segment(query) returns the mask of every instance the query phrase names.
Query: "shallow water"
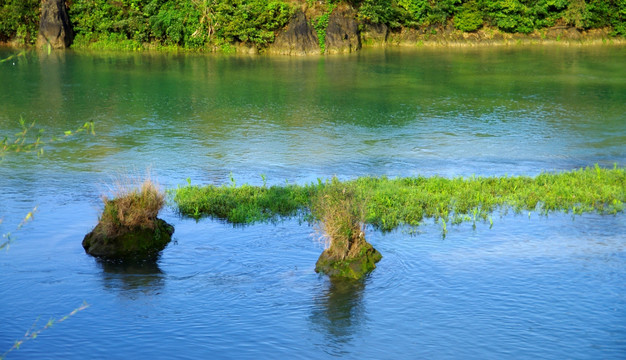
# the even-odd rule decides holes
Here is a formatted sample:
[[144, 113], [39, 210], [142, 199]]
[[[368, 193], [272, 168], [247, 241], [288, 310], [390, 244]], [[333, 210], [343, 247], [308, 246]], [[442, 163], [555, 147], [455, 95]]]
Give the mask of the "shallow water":
[[[626, 47], [587, 47], [474, 49], [369, 50], [350, 56], [313, 58], [71, 53], [33, 54], [0, 64], [0, 135], [17, 133], [19, 117], [36, 121], [49, 137], [94, 121], [97, 136], [81, 135], [47, 146], [43, 156], [10, 153], [0, 167], [0, 233], [11, 232], [17, 241], [0, 254], [0, 355], [40, 318], [35, 328], [43, 327], [48, 319], [62, 317], [86, 301], [91, 307], [46, 330], [7, 358], [373, 358], [599, 358], [626, 358], [626, 216], [495, 214], [493, 229], [487, 224], [452, 226], [444, 240], [437, 225], [425, 225], [412, 235], [404, 229], [385, 234], [369, 229], [366, 237], [385, 257], [363, 282], [332, 283], [312, 270], [322, 248], [312, 227], [294, 220], [239, 228], [209, 219], [181, 219], [170, 207], [161, 216], [176, 227], [175, 238], [155, 265], [115, 265], [98, 262], [83, 252], [81, 239], [97, 223], [100, 199], [112, 175], [126, 171], [143, 172], [148, 165], [160, 183], [169, 188], [182, 184], [228, 183], [231, 172], [237, 183], [261, 184], [263, 174], [270, 184], [305, 183], [328, 177], [440, 175], [445, 176], [535, 174], [592, 165], [626, 166]], [[23, 215], [38, 205], [34, 221], [15, 231]], [[11, 54], [0, 49], [0, 59]]]

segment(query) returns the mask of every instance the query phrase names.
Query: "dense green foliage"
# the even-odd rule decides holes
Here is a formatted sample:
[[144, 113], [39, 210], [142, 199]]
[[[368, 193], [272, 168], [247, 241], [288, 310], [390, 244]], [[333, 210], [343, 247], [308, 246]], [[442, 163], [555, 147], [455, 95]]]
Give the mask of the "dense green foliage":
[[486, 24], [506, 32], [530, 33], [535, 30], [556, 25], [569, 25], [582, 29], [612, 27], [614, 34], [626, 35], [626, 0], [379, 0], [356, 0], [360, 19], [373, 23], [383, 23], [393, 27], [406, 26], [410, 27], [443, 25], [452, 20], [457, 29], [464, 31], [474, 31]]
[[[226, 47], [235, 42], [242, 42], [261, 48], [274, 41], [276, 31], [285, 26], [297, 5], [283, 0], [125, 0], [68, 0], [67, 4], [75, 33], [74, 46], [81, 48], [105, 48], [133, 50], [147, 47], [167, 47], [194, 49]], [[468, 32], [475, 31], [486, 25], [507, 32], [529, 33], [536, 30], [556, 25], [574, 26], [580, 29], [611, 27], [614, 35], [626, 35], [626, 0], [347, 0], [357, 11], [357, 18], [363, 23], [386, 24], [392, 28], [407, 27], [423, 27], [434, 33], [435, 27], [451, 23], [459, 30]], [[35, 42], [39, 24], [40, 0], [0, 0], [0, 41], [12, 40], [16, 43], [31, 44]], [[329, 14], [341, 0], [310, 1], [300, 0], [329, 10], [312, 19], [323, 53]]]
[[111, 47], [129, 49], [140, 49], [146, 44], [161, 46], [173, 46], [194, 49], [236, 42], [244, 42], [262, 46], [274, 40], [274, 32], [286, 25], [293, 10], [289, 5], [279, 0], [178, 0], [174, 1], [156, 0], [122, 0], [113, 2], [105, 0], [74, 0], [69, 9], [76, 34], [75, 43], [77, 47]]
[[[394, 178], [361, 177], [341, 184], [356, 191], [356, 197], [365, 203], [365, 222], [385, 231], [391, 230], [404, 225], [417, 226], [427, 217], [440, 222], [446, 229], [446, 223], [474, 222], [491, 220], [490, 216], [495, 210], [536, 211], [546, 214], [552, 211], [563, 211], [579, 214], [593, 211], [605, 214], [613, 214], [624, 211], [626, 175], [626, 168], [605, 169], [596, 167], [555, 174], [544, 173], [534, 178], [521, 176], [511, 177], [478, 177], [450, 179], [439, 177]], [[173, 198], [181, 213], [188, 216], [209, 216], [239, 224], [248, 224], [260, 221], [276, 220], [285, 216], [301, 215], [305, 219], [312, 219], [310, 212], [312, 201], [327, 186], [334, 183], [320, 181], [316, 184], [301, 186], [293, 185], [268, 187], [245, 185], [237, 187], [234, 183], [228, 186], [184, 186], [173, 191]]]
[[34, 44], [37, 37], [39, 22], [39, 6], [40, 0], [0, 0], [0, 41], [4, 41], [15, 40], [16, 43], [24, 45], [29, 44]]

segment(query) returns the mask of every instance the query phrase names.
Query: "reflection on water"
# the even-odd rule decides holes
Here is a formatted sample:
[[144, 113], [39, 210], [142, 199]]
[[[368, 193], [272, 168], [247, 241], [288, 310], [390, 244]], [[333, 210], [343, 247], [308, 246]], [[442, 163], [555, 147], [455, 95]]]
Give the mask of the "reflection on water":
[[364, 279], [357, 280], [336, 278], [331, 278], [326, 283], [323, 290], [314, 300], [314, 306], [310, 318], [314, 330], [323, 333], [327, 342], [325, 350], [334, 354], [341, 351], [343, 344], [349, 343], [353, 338], [358, 329], [362, 329], [365, 321], [365, 313], [362, 302], [363, 294], [365, 287]]
[[138, 295], [158, 295], [164, 286], [164, 274], [156, 262], [147, 261], [143, 262], [116, 262], [101, 260], [96, 261], [102, 269], [102, 278], [105, 290], [111, 290], [132, 298]]

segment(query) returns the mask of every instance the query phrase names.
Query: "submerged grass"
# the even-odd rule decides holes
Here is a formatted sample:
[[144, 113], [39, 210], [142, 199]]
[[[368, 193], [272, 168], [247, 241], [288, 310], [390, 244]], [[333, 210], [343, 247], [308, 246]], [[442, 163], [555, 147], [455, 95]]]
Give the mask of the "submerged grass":
[[229, 186], [217, 186], [213, 185], [201, 186], [188, 185], [174, 190], [174, 200], [181, 214], [193, 217], [209, 216], [228, 221], [235, 224], [248, 224], [265, 221], [275, 221], [282, 217], [296, 216], [303, 210], [307, 209], [311, 198], [317, 191], [317, 186], [299, 186], [295, 185], [275, 186], [253, 186], [245, 184], [238, 187], [233, 185]]
[[[611, 169], [596, 166], [567, 172], [555, 173], [543, 173], [535, 177], [518, 176], [453, 178], [427, 177], [390, 178], [384, 177], [362, 177], [341, 183], [354, 190], [356, 199], [364, 199], [364, 222], [384, 231], [389, 231], [401, 226], [418, 226], [426, 219], [433, 219], [441, 223], [445, 233], [448, 224], [458, 224], [464, 222], [491, 221], [491, 214], [497, 211], [508, 212], [536, 211], [542, 214], [558, 211], [579, 214], [590, 212], [613, 214], [624, 211], [626, 175], [626, 169], [615, 166]], [[321, 219], [312, 212], [312, 201], [320, 191], [338, 180], [333, 180], [310, 185], [260, 186], [243, 185], [239, 186], [186, 186], [173, 190], [173, 198], [181, 214], [194, 217], [209, 216], [237, 224], [251, 224], [257, 222], [278, 220], [282, 217], [299, 216], [306, 220]]]

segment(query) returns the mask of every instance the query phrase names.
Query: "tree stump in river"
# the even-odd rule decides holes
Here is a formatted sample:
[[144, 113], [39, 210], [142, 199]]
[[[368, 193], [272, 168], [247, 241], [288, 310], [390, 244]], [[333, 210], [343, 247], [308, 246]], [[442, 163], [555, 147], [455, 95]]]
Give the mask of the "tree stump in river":
[[355, 255], [348, 255], [342, 256], [338, 254], [330, 248], [325, 250], [320, 256], [316, 263], [315, 271], [319, 273], [323, 273], [331, 277], [340, 277], [358, 279], [370, 272], [376, 267], [376, 263], [382, 259], [382, 255], [370, 244], [363, 238], [361, 243], [354, 246], [357, 250]]
[[92, 256], [108, 260], [155, 260], [160, 252], [164, 249], [171, 240], [171, 237], [175, 228], [163, 220], [156, 218], [154, 222], [153, 228], [145, 227], [135, 227], [137, 228], [123, 227], [119, 228], [116, 234], [109, 234], [101, 222], [89, 233], [84, 238], [82, 244], [86, 252]]
[[86, 252], [93, 256], [109, 260], [155, 260], [170, 241], [174, 230], [173, 226], [158, 218], [157, 214], [164, 204], [164, 195], [153, 182], [147, 178], [138, 188], [134, 188], [130, 185], [119, 185], [116, 199], [109, 200], [104, 196], [104, 208], [97, 225], [83, 240], [82, 244]]

